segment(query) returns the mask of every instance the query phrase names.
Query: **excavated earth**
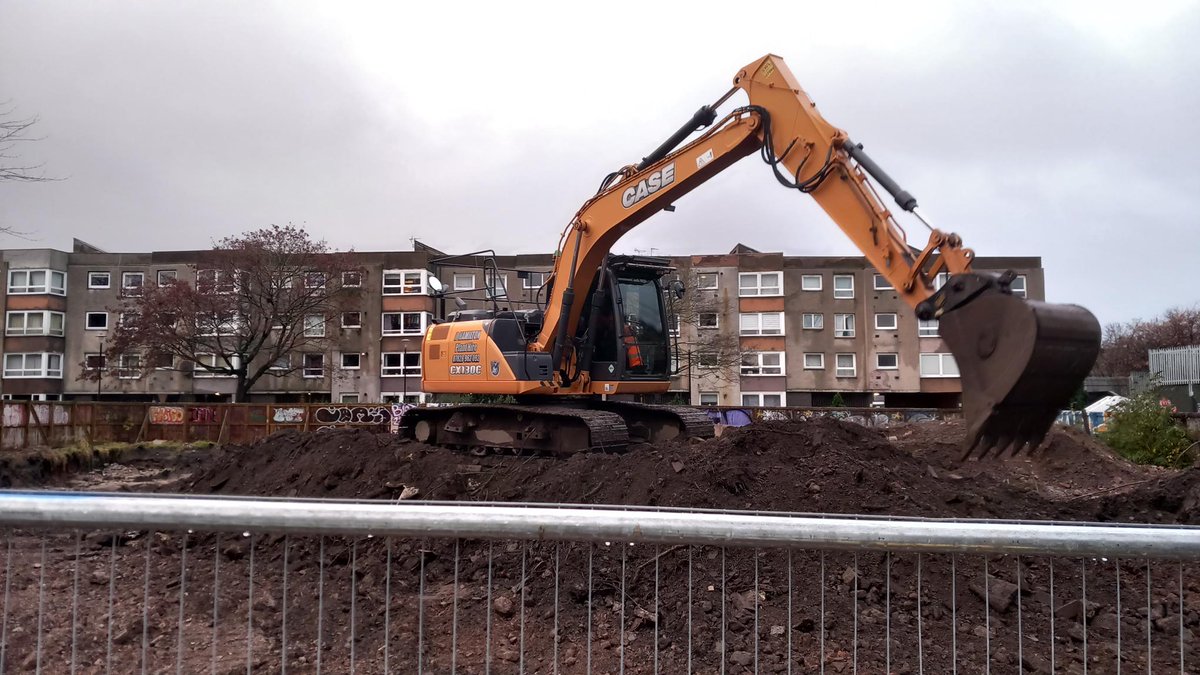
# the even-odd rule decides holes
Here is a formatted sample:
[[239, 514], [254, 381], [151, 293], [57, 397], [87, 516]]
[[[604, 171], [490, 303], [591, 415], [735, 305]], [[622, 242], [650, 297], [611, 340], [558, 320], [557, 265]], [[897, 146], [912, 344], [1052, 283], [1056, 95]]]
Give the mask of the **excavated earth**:
[[[220, 671], [350, 672], [417, 672], [854, 672], [951, 672], [952, 661], [965, 673], [994, 668], [1052, 672], [1112, 672], [1121, 666], [1145, 671], [1146, 666], [1199, 669], [1200, 569], [1170, 561], [858, 553], [642, 545], [424, 540], [129, 531], [82, 534], [81, 538], [17, 533], [8, 566], [7, 662], [26, 670], [41, 664], [66, 664], [72, 653], [72, 611], [78, 628], [74, 648], [83, 671], [139, 672], [144, 653], [148, 670]], [[183, 456], [171, 467], [107, 468], [108, 478], [77, 477], [60, 487], [109, 490], [127, 474], [140, 490], [175, 493], [363, 500], [558, 503], [912, 517], [1010, 519], [1195, 524], [1200, 520], [1200, 469], [1174, 471], [1131, 465], [1086, 435], [1057, 428], [1035, 456], [970, 462], [960, 460], [960, 423], [924, 423], [874, 430], [831, 418], [729, 428], [716, 440], [636, 446], [621, 454], [584, 454], [565, 458], [474, 455], [435, 448], [361, 430], [279, 433], [251, 446], [233, 446]]]

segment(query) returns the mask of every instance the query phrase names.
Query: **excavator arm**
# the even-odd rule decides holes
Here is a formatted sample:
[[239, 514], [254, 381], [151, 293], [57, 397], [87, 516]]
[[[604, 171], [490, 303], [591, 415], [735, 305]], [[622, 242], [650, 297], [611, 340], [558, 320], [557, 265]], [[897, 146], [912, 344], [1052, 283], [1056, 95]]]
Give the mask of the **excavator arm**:
[[[543, 327], [530, 349], [550, 353], [560, 383], [571, 378], [576, 359], [570, 341], [581, 319], [582, 303], [576, 302], [576, 290], [588, 290], [613, 245], [626, 232], [739, 160], [757, 152], [781, 184], [810, 195], [922, 319], [940, 319], [940, 331], [958, 363], [963, 389], [963, 406], [968, 428], [966, 448], [998, 451], [1036, 447], [1094, 363], [1099, 350], [1100, 328], [1094, 316], [1083, 307], [1027, 301], [1012, 295], [1008, 285], [1013, 276], [972, 272], [973, 251], [963, 246], [960, 236], [932, 228], [923, 249], [916, 249], [873, 188], [871, 178], [891, 194], [901, 208], [920, 217], [915, 198], [903, 190], [842, 131], [823, 118], [780, 57], [768, 55], [738, 71], [731, 89], [714, 104], [702, 107], [689, 122], [646, 158], [609, 175], [598, 192], [581, 207], [561, 236]], [[717, 120], [716, 109], [740, 89], [749, 102]], [[953, 276], [939, 289], [935, 280], [942, 271]], [[679, 146], [689, 135], [707, 127], [699, 136]]]

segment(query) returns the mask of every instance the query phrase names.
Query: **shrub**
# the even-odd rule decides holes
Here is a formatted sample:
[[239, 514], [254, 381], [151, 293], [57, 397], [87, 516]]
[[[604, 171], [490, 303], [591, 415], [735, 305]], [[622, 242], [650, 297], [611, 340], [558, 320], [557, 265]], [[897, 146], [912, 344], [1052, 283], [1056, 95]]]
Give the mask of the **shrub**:
[[1099, 437], [1121, 455], [1137, 463], [1171, 467], [1179, 467], [1188, 463], [1183, 453], [1192, 443], [1182, 427], [1172, 418], [1170, 410], [1160, 405], [1156, 392], [1151, 390], [1137, 395], [1117, 405], [1113, 410], [1105, 432]]

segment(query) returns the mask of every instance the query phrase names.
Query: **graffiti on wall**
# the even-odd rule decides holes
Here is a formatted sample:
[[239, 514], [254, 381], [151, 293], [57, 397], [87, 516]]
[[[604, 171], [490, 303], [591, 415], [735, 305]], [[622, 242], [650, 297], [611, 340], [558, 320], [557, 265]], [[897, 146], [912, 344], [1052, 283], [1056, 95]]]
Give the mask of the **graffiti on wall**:
[[353, 405], [351, 406], [324, 406], [316, 409], [314, 415], [314, 423], [322, 425], [386, 425], [392, 420], [392, 411], [389, 405]]
[[179, 406], [150, 406], [148, 412], [150, 424], [161, 425], [180, 425], [184, 423], [185, 415], [184, 408]]
[[907, 423], [920, 423], [955, 418], [959, 417], [956, 413], [933, 410], [917, 410], [905, 409], [887, 410], [883, 409], [867, 411], [859, 409], [843, 410], [808, 409], [795, 408], [781, 409], [747, 408], [731, 408], [729, 409], [707, 409], [706, 413], [712, 422], [729, 426], [744, 426], [754, 422], [798, 420], [820, 417], [828, 417], [854, 423], [873, 428], [886, 428], [894, 424]]
[[300, 424], [304, 422], [305, 416], [305, 409], [302, 407], [285, 407], [281, 408], [274, 408], [271, 421], [281, 424]]

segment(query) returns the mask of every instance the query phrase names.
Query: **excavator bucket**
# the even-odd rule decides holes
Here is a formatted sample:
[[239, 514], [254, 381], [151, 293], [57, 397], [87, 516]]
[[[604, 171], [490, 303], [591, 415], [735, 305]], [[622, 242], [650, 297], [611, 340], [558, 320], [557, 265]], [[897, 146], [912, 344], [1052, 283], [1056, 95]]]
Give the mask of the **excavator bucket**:
[[971, 274], [953, 276], [943, 290], [931, 300], [945, 308], [939, 314], [939, 331], [956, 359], [962, 384], [962, 404], [967, 426], [964, 460], [977, 452], [980, 459], [994, 452], [998, 457], [1011, 448], [1013, 455], [1037, 448], [1092, 368], [1099, 352], [1101, 331], [1098, 320], [1084, 307], [1026, 300], [1011, 294], [1006, 278]]

